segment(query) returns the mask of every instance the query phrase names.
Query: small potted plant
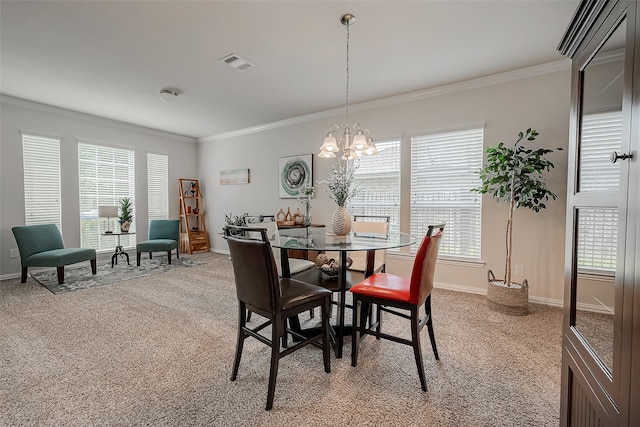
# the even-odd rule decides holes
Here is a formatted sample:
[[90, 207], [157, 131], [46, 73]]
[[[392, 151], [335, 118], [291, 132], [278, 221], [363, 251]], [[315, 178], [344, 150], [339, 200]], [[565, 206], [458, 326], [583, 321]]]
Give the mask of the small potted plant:
[[509, 206], [505, 240], [506, 251], [504, 280], [496, 280], [492, 270], [488, 271], [489, 286], [487, 292], [488, 305], [494, 309], [511, 314], [523, 315], [528, 313], [528, 284], [526, 279], [521, 283], [513, 283], [511, 277], [513, 214], [515, 209], [521, 207], [528, 208], [536, 212], [546, 208], [545, 202], [551, 198], [555, 200], [557, 195], [549, 189], [542, 177], [543, 172], [548, 171], [554, 167], [553, 163], [545, 158], [546, 155], [562, 148], [550, 149], [541, 148], [535, 149], [525, 148], [521, 143], [527, 141], [534, 141], [539, 134], [536, 130], [530, 128], [523, 132], [519, 132], [518, 137], [513, 146], [508, 146], [500, 142], [497, 146], [486, 149], [487, 155], [487, 163], [483, 169], [478, 172], [482, 186], [471, 190], [483, 194], [489, 193], [499, 202], [507, 202]]
[[121, 228], [121, 232], [128, 233], [133, 218], [132, 211], [133, 201], [130, 197], [125, 197], [120, 200], [120, 209], [119, 220]]

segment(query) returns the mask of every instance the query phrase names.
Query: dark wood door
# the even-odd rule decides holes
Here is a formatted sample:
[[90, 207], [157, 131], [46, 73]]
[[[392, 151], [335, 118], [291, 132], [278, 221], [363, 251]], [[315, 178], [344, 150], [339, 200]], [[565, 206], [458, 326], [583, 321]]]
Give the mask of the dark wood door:
[[640, 425], [638, 410], [640, 356], [638, 339], [640, 304], [638, 252], [640, 236], [638, 229], [640, 180], [638, 154], [640, 147], [640, 125], [638, 61], [640, 45], [637, 41], [638, 4], [634, 1], [582, 1], [559, 49], [572, 58], [572, 101], [567, 196], [565, 295], [563, 332], [561, 425], [582, 426], [621, 426]]

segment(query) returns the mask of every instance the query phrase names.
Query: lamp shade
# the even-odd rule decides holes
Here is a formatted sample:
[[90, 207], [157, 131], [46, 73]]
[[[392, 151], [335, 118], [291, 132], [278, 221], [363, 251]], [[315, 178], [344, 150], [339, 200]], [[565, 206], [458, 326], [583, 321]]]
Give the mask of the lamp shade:
[[98, 206], [98, 217], [105, 218], [113, 218], [118, 216], [118, 206]]

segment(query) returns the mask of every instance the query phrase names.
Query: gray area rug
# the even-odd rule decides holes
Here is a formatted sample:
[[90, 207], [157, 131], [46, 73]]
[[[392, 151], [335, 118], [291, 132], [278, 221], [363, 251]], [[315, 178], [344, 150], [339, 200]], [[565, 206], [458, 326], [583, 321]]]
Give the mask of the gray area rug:
[[126, 280], [162, 273], [175, 269], [202, 264], [183, 255], [179, 258], [172, 257], [172, 264], [168, 265], [166, 255], [149, 260], [143, 257], [140, 267], [136, 266], [135, 253], [130, 266], [122, 258], [112, 269], [110, 258], [108, 261], [98, 262], [96, 275], [92, 275], [89, 263], [85, 262], [65, 268], [65, 279], [63, 284], [58, 284], [57, 273], [56, 269], [30, 273], [33, 278], [52, 292], [57, 294], [100, 286], [108, 285]]
[[[208, 253], [189, 255], [202, 264], [83, 291], [54, 295], [30, 278], [24, 285], [17, 278], [0, 282], [0, 426], [421, 426], [467, 427], [484, 426], [559, 426], [562, 309], [533, 304], [529, 316], [514, 317], [488, 309], [484, 296], [437, 289], [433, 290], [433, 319], [440, 360], [434, 360], [426, 330], [422, 340], [428, 392], [421, 391], [412, 350], [407, 346], [367, 336], [361, 343], [358, 367], [350, 366], [351, 340], [347, 338], [343, 359], [331, 358], [331, 373], [324, 373], [321, 350], [311, 346], [295, 352], [280, 360], [273, 411], [265, 411], [270, 352], [270, 348], [252, 338], [246, 342], [237, 380], [230, 382], [237, 329], [237, 303], [229, 256]], [[407, 321], [386, 316], [384, 330], [393, 333], [408, 333]], [[250, 324], [256, 325], [261, 318], [254, 314]]]

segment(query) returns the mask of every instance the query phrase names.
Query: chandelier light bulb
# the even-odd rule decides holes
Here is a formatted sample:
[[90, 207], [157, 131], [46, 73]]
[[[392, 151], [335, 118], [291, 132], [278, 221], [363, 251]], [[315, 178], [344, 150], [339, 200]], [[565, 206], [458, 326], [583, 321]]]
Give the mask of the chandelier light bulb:
[[363, 130], [358, 130], [353, 138], [353, 141], [350, 147], [351, 150], [360, 151], [364, 150], [367, 146], [367, 142]]
[[373, 155], [378, 154], [379, 151], [377, 149], [372, 137], [368, 137], [367, 140], [367, 148], [362, 152], [366, 155]]

